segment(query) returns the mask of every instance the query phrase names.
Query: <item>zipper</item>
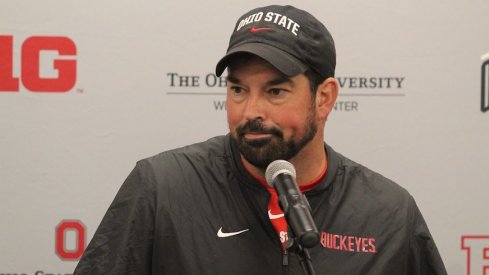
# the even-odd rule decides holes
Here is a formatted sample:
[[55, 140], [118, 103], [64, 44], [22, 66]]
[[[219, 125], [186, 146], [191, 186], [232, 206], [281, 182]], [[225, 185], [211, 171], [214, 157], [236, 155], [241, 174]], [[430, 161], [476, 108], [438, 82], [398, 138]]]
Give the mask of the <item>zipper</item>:
[[282, 255], [282, 274], [284, 275], [288, 275], [289, 267], [289, 256], [286, 249], [284, 249]]

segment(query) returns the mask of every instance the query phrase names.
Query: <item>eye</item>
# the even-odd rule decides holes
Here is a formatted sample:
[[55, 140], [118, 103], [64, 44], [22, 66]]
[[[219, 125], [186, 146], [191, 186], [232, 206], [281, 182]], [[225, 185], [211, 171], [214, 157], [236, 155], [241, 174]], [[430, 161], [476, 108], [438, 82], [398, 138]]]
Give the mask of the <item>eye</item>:
[[278, 88], [274, 88], [270, 89], [268, 93], [272, 96], [275, 97], [279, 97], [284, 95], [286, 91], [282, 89]]
[[229, 82], [227, 86], [228, 92], [230, 92], [237, 95], [243, 93], [244, 91], [244, 90], [241, 86], [235, 85], [230, 84]]
[[227, 89], [228, 99], [231, 101], [236, 102], [240, 102], [247, 98], [247, 94], [248, 94], [246, 89], [243, 87], [236, 85], [229, 85]]
[[241, 87], [237, 86], [230, 86], [229, 85], [228, 90], [234, 94], [238, 95], [242, 93], [243, 93], [244, 90]]

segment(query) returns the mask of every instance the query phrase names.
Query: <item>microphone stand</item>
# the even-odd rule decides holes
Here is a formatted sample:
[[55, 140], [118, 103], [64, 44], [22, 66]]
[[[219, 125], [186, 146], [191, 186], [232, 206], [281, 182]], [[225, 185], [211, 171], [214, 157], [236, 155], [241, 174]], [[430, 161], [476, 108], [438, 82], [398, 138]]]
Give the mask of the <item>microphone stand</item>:
[[286, 242], [286, 247], [287, 251], [292, 252], [294, 252], [299, 257], [299, 261], [305, 275], [316, 275], [316, 274], [313, 267], [311, 258], [308, 249], [303, 247], [299, 242], [295, 236], [290, 228], [289, 227], [288, 234], [288, 238]]

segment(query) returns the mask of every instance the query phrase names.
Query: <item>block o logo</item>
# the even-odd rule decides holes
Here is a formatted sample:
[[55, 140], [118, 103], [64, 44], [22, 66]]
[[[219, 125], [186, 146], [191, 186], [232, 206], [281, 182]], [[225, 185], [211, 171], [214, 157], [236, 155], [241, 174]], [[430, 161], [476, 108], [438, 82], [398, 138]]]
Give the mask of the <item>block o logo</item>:
[[[81, 257], [83, 253], [85, 248], [86, 238], [86, 232], [85, 225], [81, 221], [77, 220], [62, 220], [56, 227], [56, 236], [55, 241], [56, 253], [60, 259], [65, 260], [77, 260]], [[74, 244], [72, 249], [67, 247], [67, 243]], [[70, 237], [72, 238], [67, 237], [70, 232]]]
[[[0, 92], [19, 92], [19, 78], [26, 89], [32, 92], [66, 92], [72, 89], [76, 83], [77, 67], [75, 59], [66, 59], [65, 56], [75, 56], [77, 52], [76, 45], [70, 38], [54, 36], [53, 37], [43, 36], [33, 36], [26, 39], [21, 47], [20, 77], [15, 77], [13, 72], [14, 62], [13, 36], [4, 36], [0, 35]], [[63, 56], [63, 59], [54, 59], [52, 66], [53, 69], [57, 70], [57, 77], [45, 77], [41, 76], [41, 65], [41, 52], [52, 51], [57, 52], [59, 56]]]

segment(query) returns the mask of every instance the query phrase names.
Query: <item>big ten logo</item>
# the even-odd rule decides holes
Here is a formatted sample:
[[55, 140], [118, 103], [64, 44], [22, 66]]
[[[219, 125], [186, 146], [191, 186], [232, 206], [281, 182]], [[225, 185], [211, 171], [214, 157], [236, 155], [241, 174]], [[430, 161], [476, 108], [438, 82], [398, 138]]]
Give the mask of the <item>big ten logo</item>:
[[467, 264], [466, 275], [489, 275], [489, 236], [462, 236], [461, 241], [461, 249], [466, 251], [467, 255]]
[[483, 113], [489, 111], [489, 53], [485, 53], [481, 58], [482, 59], [481, 76], [481, 110]]
[[[36, 36], [28, 37], [22, 44], [19, 57], [14, 49], [14, 41], [13, 36], [0, 35], [0, 92], [19, 92], [19, 81], [28, 90], [32, 92], [67, 92], [73, 88], [76, 82], [77, 70], [77, 62], [74, 58], [78, 52], [75, 44], [69, 37], [53, 36]], [[14, 74], [14, 52], [16, 59], [20, 59], [20, 73], [17, 78]]]
[[86, 239], [86, 232], [85, 225], [81, 221], [77, 220], [63, 220], [56, 226], [55, 247], [56, 253], [60, 259], [65, 260], [78, 260], [82, 255], [85, 249]]

